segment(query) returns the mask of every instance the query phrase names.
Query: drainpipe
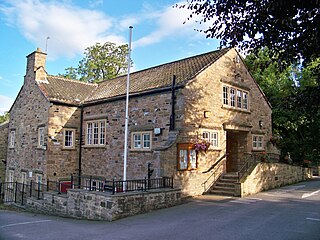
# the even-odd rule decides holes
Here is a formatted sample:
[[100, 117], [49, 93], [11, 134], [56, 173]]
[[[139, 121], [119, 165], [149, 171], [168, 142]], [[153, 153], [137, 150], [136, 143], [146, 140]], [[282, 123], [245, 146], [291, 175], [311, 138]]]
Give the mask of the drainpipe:
[[170, 124], [170, 129], [168, 130], [173, 131], [174, 131], [175, 127], [175, 106], [174, 108], [175, 100], [175, 87], [176, 79], [176, 75], [173, 75], [172, 85], [171, 92], [172, 90], [171, 97], [171, 107]]
[[81, 179], [82, 169], [81, 167], [82, 163], [81, 165], [82, 153], [82, 148], [83, 132], [82, 134], [83, 130], [83, 105], [81, 105], [80, 123], [80, 130], [79, 147], [79, 151], [78, 168], [78, 183], [80, 188], [81, 184]]

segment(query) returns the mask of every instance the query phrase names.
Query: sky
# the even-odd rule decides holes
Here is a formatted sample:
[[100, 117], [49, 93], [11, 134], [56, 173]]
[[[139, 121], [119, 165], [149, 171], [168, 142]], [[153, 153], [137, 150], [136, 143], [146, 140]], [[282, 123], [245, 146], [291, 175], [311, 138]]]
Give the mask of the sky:
[[129, 26], [133, 26], [132, 35], [132, 51], [131, 58], [133, 62], [132, 72], [218, 49], [219, 41], [215, 39], [207, 39], [204, 34], [196, 30], [203, 26], [196, 23], [197, 17], [186, 21], [191, 12], [186, 9], [172, 8], [177, 3], [183, 3], [187, 1], [163, 0], [55, 0], [50, 1], [38, 0], [0, 0], [0, 115], [9, 110], [23, 84], [23, 80], [26, 69], [26, 56], [39, 48], [47, 53], [46, 71], [51, 75], [57, 75], [64, 72], [67, 67], [77, 67], [79, 62], [84, 57], [83, 53], [86, 48], [97, 43], [113, 42], [117, 44], [127, 44], [129, 40]]

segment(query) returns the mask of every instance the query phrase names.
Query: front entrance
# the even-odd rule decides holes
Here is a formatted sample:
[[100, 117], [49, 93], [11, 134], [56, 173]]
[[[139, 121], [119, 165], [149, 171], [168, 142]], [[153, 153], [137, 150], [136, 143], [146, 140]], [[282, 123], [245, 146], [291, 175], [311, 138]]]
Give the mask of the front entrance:
[[242, 165], [242, 164], [241, 160], [244, 154], [247, 150], [247, 132], [241, 131], [227, 130], [227, 147], [226, 145], [227, 152], [226, 171], [229, 172], [235, 172], [239, 171], [239, 170]]

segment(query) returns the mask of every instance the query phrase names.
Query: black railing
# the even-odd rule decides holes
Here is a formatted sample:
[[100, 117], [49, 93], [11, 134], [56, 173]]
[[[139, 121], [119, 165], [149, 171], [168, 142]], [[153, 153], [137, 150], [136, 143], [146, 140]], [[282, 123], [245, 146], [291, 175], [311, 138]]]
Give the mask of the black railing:
[[209, 169], [203, 172], [203, 173], [207, 173], [213, 170], [214, 168], [214, 170], [207, 179], [207, 180], [202, 183], [202, 185], [204, 188], [204, 192], [207, 192], [214, 184], [219, 178], [222, 174], [223, 173], [223, 169], [221, 169], [221, 167], [224, 168], [222, 160], [228, 155], [226, 154], [225, 154], [219, 158]]
[[0, 199], [4, 202], [10, 202], [21, 203], [23, 206], [26, 202], [27, 198], [35, 198], [39, 200], [44, 199], [44, 192], [50, 192], [48, 191], [56, 192], [60, 194], [65, 194], [70, 189], [76, 188], [91, 191], [107, 192], [114, 194], [122, 192], [145, 191], [153, 189], [173, 188], [173, 177], [166, 177], [151, 179], [146, 179], [128, 180], [124, 181], [120, 180], [106, 180], [105, 178], [89, 176], [71, 176], [70, 178], [58, 181], [49, 181], [45, 184], [38, 183], [31, 181], [28, 184], [16, 182], [10, 182], [0, 183]]
[[245, 162], [241, 167], [238, 172], [238, 182], [240, 182], [241, 178], [254, 166], [257, 161], [258, 163], [259, 156], [255, 154], [247, 153], [247, 155], [245, 157]]

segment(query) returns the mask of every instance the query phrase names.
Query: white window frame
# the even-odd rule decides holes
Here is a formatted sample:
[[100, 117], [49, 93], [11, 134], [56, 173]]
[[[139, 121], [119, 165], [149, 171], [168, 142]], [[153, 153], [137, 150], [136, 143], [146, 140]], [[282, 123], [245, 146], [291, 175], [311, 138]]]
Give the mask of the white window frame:
[[104, 146], [106, 142], [106, 120], [102, 119], [98, 119], [100, 120], [86, 121], [86, 130], [85, 134], [86, 146]]
[[246, 91], [241, 92], [243, 93], [243, 107], [242, 108], [246, 110], [248, 110], [249, 104], [249, 98], [248, 100], [249, 93]]
[[43, 127], [39, 127], [38, 130], [38, 146], [39, 148], [43, 148], [45, 145], [45, 136], [44, 138], [45, 134], [45, 128]]
[[[131, 133], [131, 149], [134, 150], [143, 150], [141, 151], [151, 150], [152, 144], [152, 131], [137, 131]], [[148, 140], [147, 138], [148, 136]]]
[[229, 103], [229, 87], [224, 85], [223, 88], [223, 104], [225, 105], [229, 105], [228, 101]]
[[[42, 189], [43, 175], [39, 173], [37, 174], [35, 174], [35, 182], [34, 187], [37, 191], [38, 190]], [[39, 184], [40, 182], [40, 186]]]
[[27, 184], [27, 173], [25, 172], [21, 172], [21, 183], [23, 184]]
[[[75, 129], [71, 129], [67, 128], [63, 130], [63, 148], [66, 149], [74, 149], [75, 147]], [[69, 134], [67, 137], [67, 133], [68, 133], [71, 132], [71, 133], [70, 137]], [[70, 143], [70, 145], [66, 145], [68, 144]], [[65, 138], [68, 137], [68, 139]]]
[[15, 146], [15, 130], [11, 130], [10, 132], [9, 139], [9, 145], [8, 143], [9, 147], [10, 148], [14, 148]]
[[9, 170], [8, 183], [9, 181], [8, 188], [13, 189], [14, 183], [14, 179], [15, 181], [14, 176], [14, 170]]
[[264, 135], [261, 135], [255, 134], [253, 135], [252, 136], [252, 149], [255, 150], [264, 150]]
[[212, 130], [204, 129], [206, 130], [202, 130], [202, 139], [209, 142], [210, 144], [209, 150], [211, 148], [215, 149], [219, 148], [219, 132], [216, 130]]
[[[222, 97], [223, 99], [223, 105], [228, 107], [230, 108], [246, 111], [250, 110], [249, 109], [249, 92], [242, 89], [226, 85], [223, 85]], [[228, 93], [226, 92], [228, 88]]]

